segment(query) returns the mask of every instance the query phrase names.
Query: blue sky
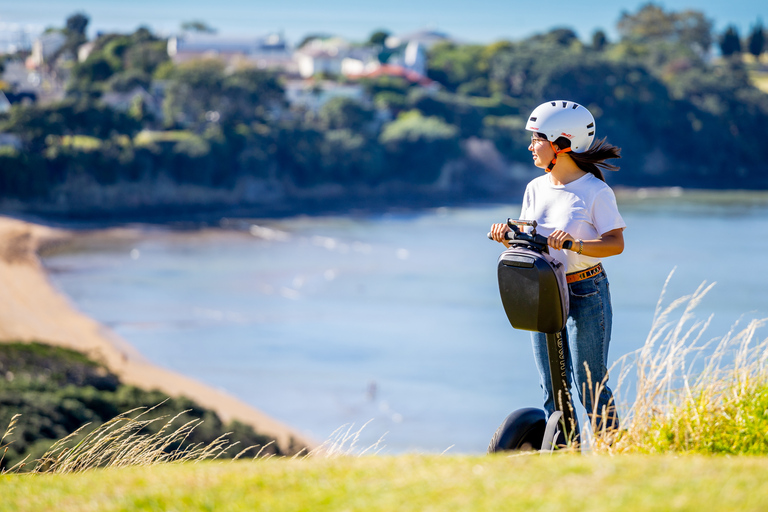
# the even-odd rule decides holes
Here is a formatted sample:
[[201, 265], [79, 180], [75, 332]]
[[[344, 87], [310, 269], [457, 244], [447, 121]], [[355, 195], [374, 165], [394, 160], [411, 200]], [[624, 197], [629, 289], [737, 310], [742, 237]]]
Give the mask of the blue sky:
[[[597, 29], [602, 27], [612, 39], [616, 37], [615, 25], [623, 11], [635, 12], [646, 2], [630, 0], [533, 1], [497, 0], [393, 0], [386, 1], [340, 0], [126, 0], [119, 2], [107, 0], [0, 0], [0, 31], [19, 25], [40, 29], [50, 26], [62, 27], [67, 16], [75, 12], [85, 12], [91, 17], [90, 34], [100, 31], [129, 32], [143, 24], [164, 35], [176, 32], [183, 21], [203, 20], [224, 35], [260, 35], [281, 30], [293, 43], [310, 33], [329, 33], [343, 36], [353, 40], [364, 40], [376, 29], [383, 28], [395, 33], [407, 32], [425, 28], [437, 29], [466, 42], [488, 43], [500, 39], [518, 39], [563, 26], [572, 28], [585, 40]], [[735, 24], [744, 36], [759, 18], [768, 25], [768, 0], [742, 0], [738, 3], [719, 0], [667, 0], [656, 3], [668, 10], [679, 11], [692, 8], [702, 11], [715, 22], [716, 31], [722, 32], [728, 24]]]

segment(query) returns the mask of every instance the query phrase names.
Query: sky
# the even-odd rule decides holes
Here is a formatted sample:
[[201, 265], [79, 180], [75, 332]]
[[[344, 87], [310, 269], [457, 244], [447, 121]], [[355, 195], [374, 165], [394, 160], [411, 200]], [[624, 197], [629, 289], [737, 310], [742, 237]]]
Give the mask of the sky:
[[[0, 0], [0, 32], [23, 27], [34, 32], [49, 27], [62, 27], [67, 17], [76, 12], [84, 12], [90, 17], [89, 36], [101, 32], [131, 32], [143, 24], [162, 36], [177, 33], [183, 22], [201, 21], [218, 30], [219, 35], [244, 36], [260, 36], [280, 31], [294, 44], [308, 34], [323, 33], [342, 36], [353, 41], [365, 41], [376, 29], [384, 29], [394, 34], [410, 32], [427, 28], [443, 32], [463, 42], [485, 44], [502, 39], [517, 40], [558, 27], [572, 28], [583, 40], [589, 40], [594, 30], [603, 29], [612, 41], [617, 38], [616, 24], [623, 11], [635, 12], [647, 2], [643, 0], [552, 0], [548, 1], [484, 0], [282, 0]], [[744, 37], [759, 19], [768, 25], [768, 0], [742, 0], [738, 2], [719, 0], [666, 0], [654, 2], [669, 11], [700, 10], [714, 22], [715, 30], [721, 34], [728, 25], [734, 24]]]

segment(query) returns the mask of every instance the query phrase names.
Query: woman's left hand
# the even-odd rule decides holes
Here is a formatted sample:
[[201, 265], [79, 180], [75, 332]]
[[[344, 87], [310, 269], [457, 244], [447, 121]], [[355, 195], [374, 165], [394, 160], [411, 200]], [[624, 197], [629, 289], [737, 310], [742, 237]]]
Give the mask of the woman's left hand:
[[557, 230], [548, 236], [548, 245], [554, 249], [562, 250], [563, 243], [567, 241], [571, 241], [575, 245], [576, 240], [569, 234], [561, 230]]

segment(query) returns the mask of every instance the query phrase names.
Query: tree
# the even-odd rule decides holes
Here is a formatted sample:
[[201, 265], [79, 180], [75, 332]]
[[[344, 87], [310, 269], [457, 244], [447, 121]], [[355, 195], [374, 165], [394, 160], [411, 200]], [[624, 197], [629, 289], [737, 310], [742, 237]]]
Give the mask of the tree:
[[637, 42], [647, 43], [664, 41], [684, 44], [700, 54], [706, 53], [712, 43], [712, 21], [706, 18], [702, 12], [694, 10], [687, 10], [682, 12], [666, 11], [662, 6], [652, 3], [647, 3], [641, 7], [637, 13], [631, 14], [625, 11], [621, 15], [617, 27], [622, 39]]
[[77, 13], [70, 16], [66, 21], [66, 32], [69, 34], [85, 36], [87, 26], [89, 22], [89, 17], [84, 13]]
[[383, 46], [386, 40], [390, 36], [390, 32], [383, 30], [378, 30], [373, 32], [369, 38], [368, 44], [378, 46]]
[[181, 23], [181, 30], [188, 32], [194, 32], [208, 34], [214, 34], [218, 31], [203, 21], [196, 20], [194, 21], [189, 21]]
[[759, 57], [765, 49], [765, 31], [760, 20], [757, 25], [753, 27], [752, 31], [748, 37], [748, 41], [747, 44], [749, 52], [756, 57]]
[[330, 100], [322, 106], [319, 112], [319, 117], [325, 128], [331, 130], [348, 129], [358, 132], [363, 131], [368, 124], [374, 119], [373, 111], [367, 108], [359, 102], [351, 98], [337, 97]]
[[403, 113], [394, 121], [385, 126], [379, 138], [388, 155], [390, 178], [401, 179], [411, 183], [434, 183], [439, 177], [444, 164], [459, 154], [459, 129], [434, 116], [425, 117], [417, 110]]
[[742, 49], [738, 30], [735, 26], [731, 25], [725, 31], [720, 41], [721, 54], [726, 57], [736, 54], [741, 53]]
[[607, 37], [604, 31], [599, 29], [593, 33], [592, 40], [592, 48], [598, 51], [602, 51], [608, 43]]
[[271, 107], [277, 106], [284, 96], [282, 88], [273, 73], [254, 69], [243, 69], [230, 74], [226, 73], [224, 64], [217, 60], [202, 60], [187, 62], [173, 69], [168, 78], [169, 82], [163, 106], [167, 123], [171, 125], [175, 123], [194, 129], [203, 129], [211, 120], [211, 116], [215, 116], [217, 122], [223, 125], [232, 125], [239, 122], [249, 122], [263, 119]]

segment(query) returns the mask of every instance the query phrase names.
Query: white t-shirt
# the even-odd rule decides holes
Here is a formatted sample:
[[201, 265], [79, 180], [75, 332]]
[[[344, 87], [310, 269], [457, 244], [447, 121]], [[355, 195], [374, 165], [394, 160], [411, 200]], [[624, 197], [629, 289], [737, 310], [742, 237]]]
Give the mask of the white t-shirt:
[[[536, 232], [546, 237], [559, 228], [577, 239], [590, 240], [599, 238], [607, 231], [627, 227], [618, 210], [614, 193], [607, 184], [589, 173], [582, 177], [565, 185], [553, 185], [549, 172], [531, 181], [526, 187], [520, 216], [521, 220], [536, 220], [538, 224]], [[550, 248], [550, 254], [559, 261], [565, 264], [568, 273], [586, 269], [599, 263], [601, 259], [578, 254], [570, 250], [557, 250]]]

